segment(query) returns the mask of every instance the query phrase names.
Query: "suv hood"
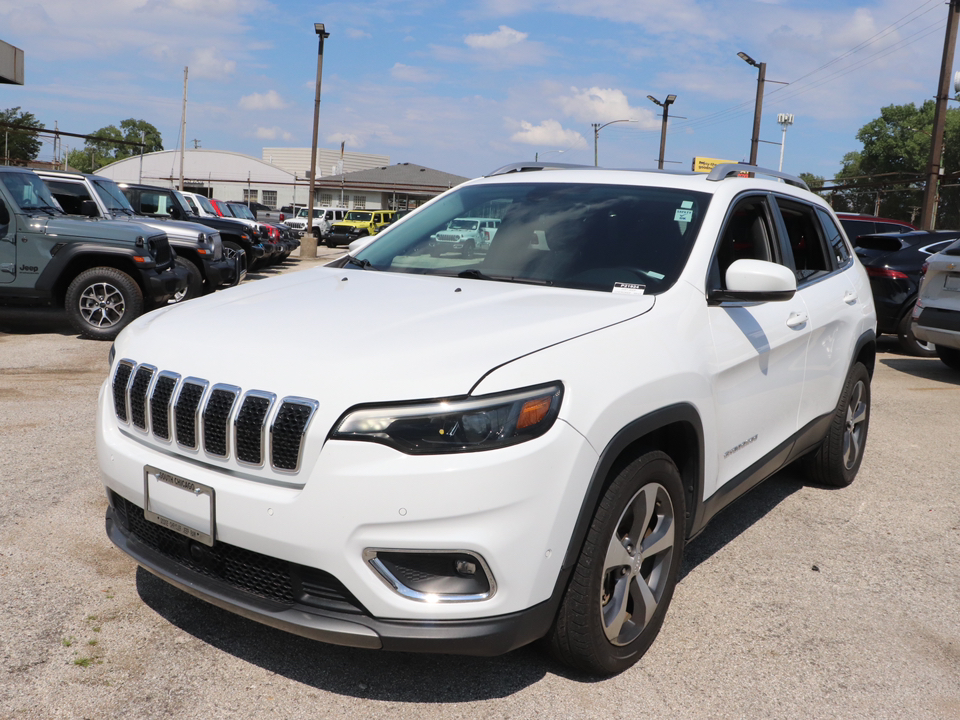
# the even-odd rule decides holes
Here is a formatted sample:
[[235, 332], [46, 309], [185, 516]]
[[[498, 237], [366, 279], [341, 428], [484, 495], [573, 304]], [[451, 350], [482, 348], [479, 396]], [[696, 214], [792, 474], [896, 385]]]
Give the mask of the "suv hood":
[[82, 239], [120, 241], [133, 244], [137, 236], [152, 237], [165, 233], [163, 228], [158, 229], [143, 223], [124, 220], [109, 220], [76, 216], [61, 216], [43, 217], [31, 216], [29, 222], [29, 232], [41, 233], [53, 236], [61, 236]]
[[519, 357], [645, 313], [653, 307], [655, 298], [487, 281], [371, 271], [318, 268], [227, 290], [150, 313], [131, 324], [116, 341], [116, 356], [175, 372], [241, 387], [317, 399], [335, 417], [356, 403], [435, 398], [467, 394], [486, 372]]

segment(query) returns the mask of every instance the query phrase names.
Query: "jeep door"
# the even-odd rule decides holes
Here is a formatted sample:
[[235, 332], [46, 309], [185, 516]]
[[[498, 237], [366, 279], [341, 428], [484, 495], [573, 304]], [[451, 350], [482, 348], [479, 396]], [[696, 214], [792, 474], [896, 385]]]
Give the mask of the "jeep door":
[[[725, 301], [707, 308], [715, 362], [713, 382], [717, 435], [717, 485], [722, 485], [747, 470], [778, 469], [790, 448], [780, 448], [797, 431], [797, 417], [802, 396], [807, 345], [810, 333], [805, 304], [799, 294], [786, 301], [750, 302]], [[735, 260], [752, 259], [784, 264], [774, 212], [767, 195], [748, 196], [737, 201], [727, 216], [709, 272], [707, 292], [725, 289], [725, 271]], [[712, 494], [708, 478], [705, 496]], [[751, 467], [763, 459], [763, 468]]]
[[17, 243], [16, 238], [16, 217], [10, 210], [2, 197], [0, 197], [0, 283], [8, 283], [16, 280]]

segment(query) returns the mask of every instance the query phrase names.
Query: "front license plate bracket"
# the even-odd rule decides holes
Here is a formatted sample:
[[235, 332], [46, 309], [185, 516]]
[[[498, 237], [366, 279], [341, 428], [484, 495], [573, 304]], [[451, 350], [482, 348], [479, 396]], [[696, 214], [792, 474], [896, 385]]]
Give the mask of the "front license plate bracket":
[[213, 546], [215, 539], [215, 493], [213, 488], [151, 466], [144, 466], [144, 516], [149, 521], [208, 546]]

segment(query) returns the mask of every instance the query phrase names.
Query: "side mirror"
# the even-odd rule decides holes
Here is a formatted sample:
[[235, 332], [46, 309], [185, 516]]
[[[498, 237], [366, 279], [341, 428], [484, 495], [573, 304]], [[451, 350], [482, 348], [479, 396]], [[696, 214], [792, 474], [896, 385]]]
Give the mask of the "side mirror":
[[100, 213], [96, 204], [93, 200], [83, 200], [81, 203], [80, 214], [92, 218], [99, 217]]
[[741, 259], [732, 263], [726, 271], [726, 289], [711, 292], [707, 301], [713, 305], [729, 301], [752, 302], [785, 301], [791, 299], [797, 291], [796, 278], [793, 272], [784, 266], [772, 262], [750, 259]]
[[184, 215], [182, 211], [178, 205], [175, 204], [171, 206], [170, 213], [171, 218], [175, 220], [179, 220], [183, 219]]

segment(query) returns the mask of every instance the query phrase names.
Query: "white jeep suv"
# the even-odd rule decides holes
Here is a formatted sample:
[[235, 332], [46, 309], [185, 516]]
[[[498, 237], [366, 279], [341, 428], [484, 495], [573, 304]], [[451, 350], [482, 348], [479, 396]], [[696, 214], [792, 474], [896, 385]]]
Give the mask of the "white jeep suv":
[[[743, 165], [723, 165], [704, 175], [527, 164], [510, 166], [441, 194], [356, 253], [327, 266], [258, 282], [154, 312], [134, 322], [119, 336], [98, 407], [98, 455], [109, 502], [106, 525], [109, 538], [144, 567], [186, 592], [260, 622], [321, 641], [366, 648], [493, 655], [546, 636], [565, 663], [607, 675], [630, 667], [652, 644], [674, 592], [685, 546], [721, 509], [788, 463], [801, 458], [816, 484], [847, 486], [860, 468], [868, 430], [876, 319], [868, 280], [830, 208], [796, 178]], [[499, 219], [499, 229], [482, 257], [431, 256], [431, 237], [458, 217]], [[295, 316], [277, 318], [276, 307], [320, 307], [308, 326]], [[292, 358], [308, 361], [313, 370], [276, 373]], [[318, 356], [325, 367], [349, 369], [350, 378], [314, 369]]]

